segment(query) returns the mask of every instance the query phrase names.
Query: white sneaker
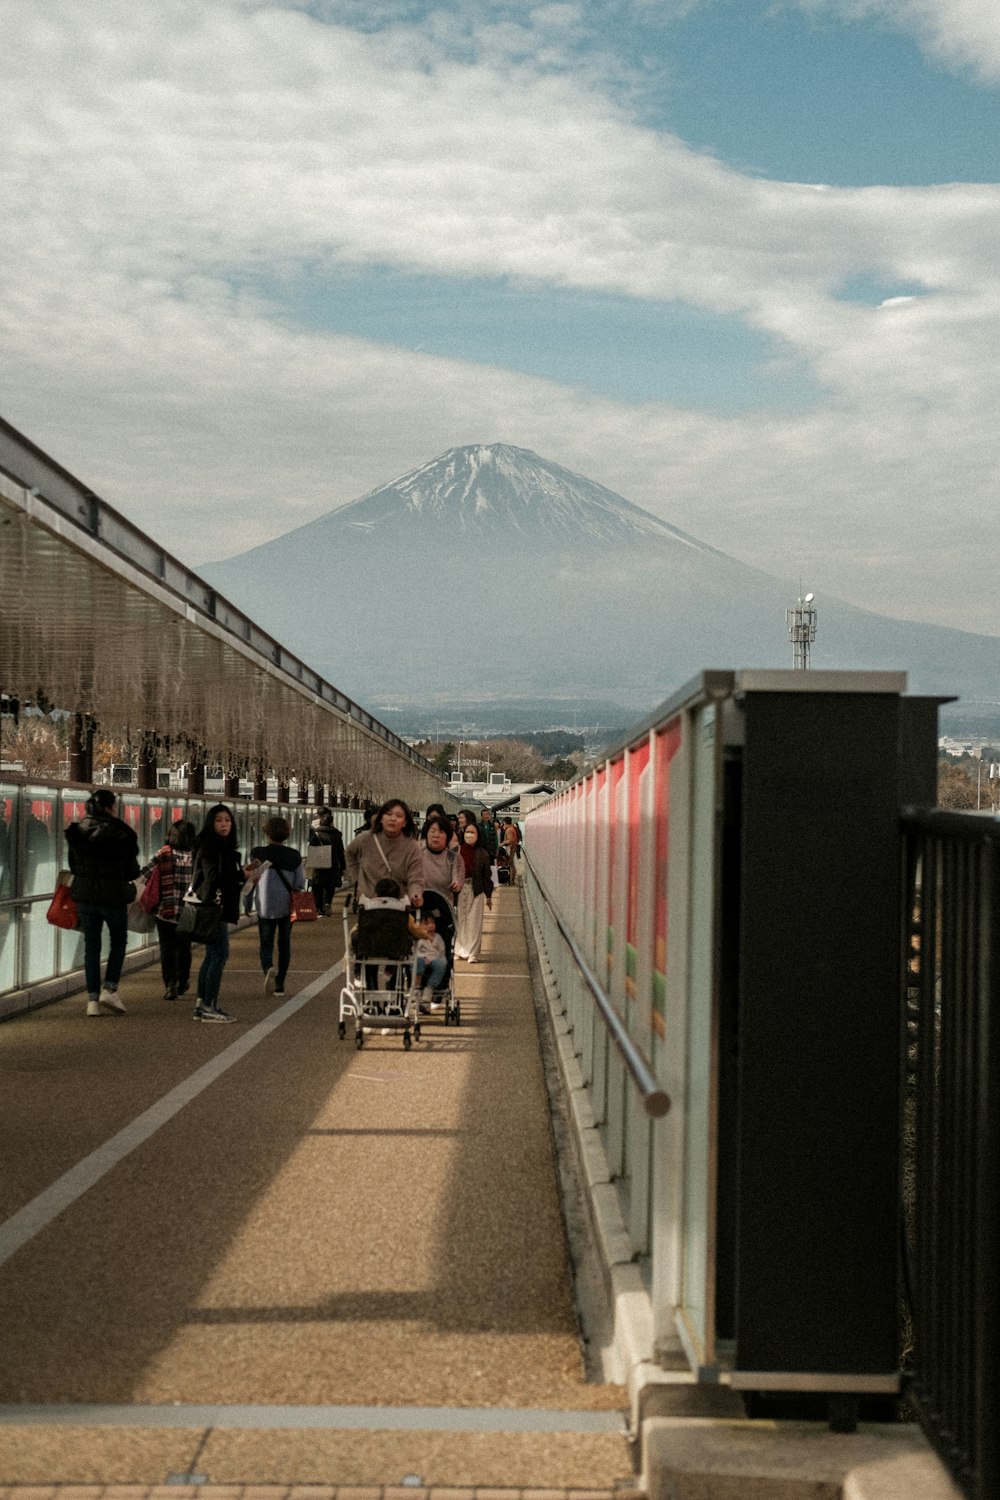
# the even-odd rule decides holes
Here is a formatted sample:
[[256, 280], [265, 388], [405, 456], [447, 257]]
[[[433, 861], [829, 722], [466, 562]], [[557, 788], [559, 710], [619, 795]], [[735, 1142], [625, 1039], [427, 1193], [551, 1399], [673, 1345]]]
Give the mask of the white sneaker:
[[264, 994], [273, 994], [275, 990], [276, 972], [275, 968], [271, 967], [266, 972], [263, 983]]
[[100, 992], [99, 1005], [117, 1014], [126, 1014], [126, 1008], [118, 995], [116, 991], [105, 988]]
[[94, 998], [89, 998], [87, 1002], [86, 1011], [87, 1017], [98, 1017], [102, 1015], [101, 1007], [98, 999]]

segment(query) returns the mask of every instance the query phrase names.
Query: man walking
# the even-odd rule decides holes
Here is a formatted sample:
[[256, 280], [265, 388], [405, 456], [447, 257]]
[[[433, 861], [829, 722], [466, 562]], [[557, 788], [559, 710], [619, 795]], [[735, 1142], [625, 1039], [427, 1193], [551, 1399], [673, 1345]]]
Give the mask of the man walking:
[[[109, 788], [97, 788], [86, 801], [86, 816], [65, 829], [69, 867], [73, 875], [73, 893], [84, 938], [84, 965], [87, 990], [87, 1017], [97, 1017], [106, 1012], [125, 1014], [125, 1007], [117, 993], [127, 944], [127, 907], [135, 896], [134, 880], [140, 872], [136, 832], [114, 814], [117, 798]], [[108, 928], [111, 945], [101, 986], [101, 951], [104, 925]]]

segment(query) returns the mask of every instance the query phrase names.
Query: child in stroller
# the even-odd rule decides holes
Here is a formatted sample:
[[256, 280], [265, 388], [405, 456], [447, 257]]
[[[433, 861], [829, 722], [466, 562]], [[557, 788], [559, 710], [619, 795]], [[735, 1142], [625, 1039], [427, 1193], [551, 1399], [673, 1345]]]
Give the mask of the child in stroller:
[[417, 948], [417, 984], [420, 1015], [437, 1011], [443, 1003], [445, 1024], [460, 1024], [459, 1002], [455, 999], [451, 982], [455, 939], [455, 918], [453, 903], [439, 891], [425, 888], [421, 919], [422, 923], [428, 926], [433, 922], [437, 938], [443, 952], [443, 965], [441, 964], [442, 952], [435, 949], [438, 965], [420, 970], [420, 958], [429, 956], [427, 952], [421, 953], [421, 944]]
[[[386, 878], [376, 884], [374, 895], [358, 899], [358, 923], [348, 939], [352, 954], [351, 975], [341, 992], [339, 1034], [342, 1039], [346, 1031], [346, 1017], [354, 1016], [356, 1046], [362, 1046], [366, 1026], [402, 1027], [404, 1047], [410, 1047], [410, 1026], [419, 1039], [419, 1021], [414, 1026], [414, 1007], [412, 989], [412, 957], [414, 940], [424, 938], [424, 928], [414, 921], [396, 880]], [[347, 911], [345, 907], [345, 930], [347, 925]]]

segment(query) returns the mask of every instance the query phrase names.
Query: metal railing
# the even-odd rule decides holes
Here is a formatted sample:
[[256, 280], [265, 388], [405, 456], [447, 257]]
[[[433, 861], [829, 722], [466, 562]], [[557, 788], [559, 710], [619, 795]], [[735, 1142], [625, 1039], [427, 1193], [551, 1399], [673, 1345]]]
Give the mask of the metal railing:
[[[83, 816], [92, 785], [38, 779], [4, 773], [0, 778], [0, 1021], [70, 990], [83, 966], [83, 943], [80, 931], [64, 931], [47, 924], [46, 913], [60, 872], [66, 865], [64, 831], [69, 822]], [[167, 827], [178, 818], [190, 819], [200, 828], [207, 809], [219, 799], [213, 795], [198, 796], [182, 791], [147, 791], [116, 787], [119, 814], [137, 834], [140, 864], [146, 864], [162, 844]], [[306, 848], [314, 807], [239, 799], [231, 802], [236, 819], [238, 845], [242, 852], [267, 841], [263, 828], [268, 817], [280, 815], [290, 822], [290, 847]], [[356, 831], [363, 815], [356, 809], [334, 809], [333, 819], [347, 843]], [[129, 933], [128, 953], [156, 946], [156, 933]]]
[[985, 1500], [1000, 1493], [1000, 1007], [1000, 825], [989, 817], [907, 809], [902, 817], [904, 893], [903, 973], [906, 1026], [904, 1110], [904, 1235], [906, 1279], [913, 1325], [912, 1371], [908, 1388], [922, 1426], [970, 1500]]
[[526, 851], [521, 852], [545, 907], [548, 918], [556, 928], [571, 956], [576, 969], [599, 1012], [610, 1038], [635, 1086], [646, 1114], [653, 1118], [662, 1118], [671, 1108], [671, 1100], [659, 1083], [649, 1063], [629, 1033], [615, 1009], [609, 996], [596, 977], [574, 938], [548, 894]]
[[397, 755], [437, 780], [436, 769], [407, 742], [291, 652], [230, 601], [50, 457], [4, 419], [0, 417], [0, 475], [7, 475], [27, 491], [34, 514], [49, 508], [183, 599], [185, 604], [258, 652], [262, 658], [362, 729], [384, 742]]

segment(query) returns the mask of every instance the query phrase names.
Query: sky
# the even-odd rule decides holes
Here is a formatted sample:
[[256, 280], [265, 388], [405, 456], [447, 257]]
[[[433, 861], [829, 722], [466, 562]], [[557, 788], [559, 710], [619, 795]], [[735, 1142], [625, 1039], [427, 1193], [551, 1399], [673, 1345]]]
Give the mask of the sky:
[[1000, 635], [993, 526], [998, 512], [1000, 373], [1000, 6], [989, 0], [355, 0], [0, 0], [2, 124], [0, 264], [0, 414], [190, 566], [236, 554], [354, 499], [459, 444], [503, 442], [536, 450], [749, 564], [883, 613]]

